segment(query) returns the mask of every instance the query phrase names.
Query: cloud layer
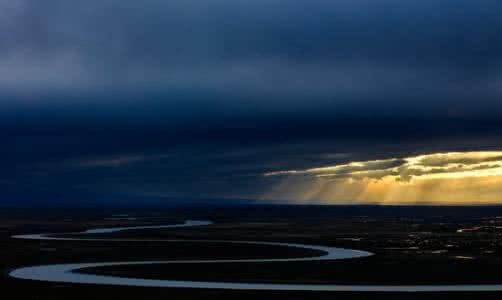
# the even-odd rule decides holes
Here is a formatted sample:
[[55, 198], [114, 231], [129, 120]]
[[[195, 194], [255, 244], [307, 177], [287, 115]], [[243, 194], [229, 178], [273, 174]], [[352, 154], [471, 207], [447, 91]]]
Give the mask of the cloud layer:
[[265, 173], [264, 176], [287, 175], [296, 175], [300, 174], [337, 179], [382, 179], [386, 177], [394, 178], [398, 181], [409, 181], [414, 178], [445, 178], [476, 177], [492, 175], [502, 175], [502, 152], [498, 151], [490, 151], [488, 152], [461, 152], [439, 153], [410, 157], [358, 162], [352, 162], [335, 166], [322, 167], [303, 170], [297, 170], [277, 171]]
[[460, 201], [497, 200], [500, 154], [471, 152], [502, 149], [502, 37], [501, 0], [440, 0], [405, 1], [399, 0], [170, 0], [92, 0], [82, 1], [48, 0], [6, 0], [0, 2], [0, 197], [15, 204], [20, 198], [43, 202], [55, 198], [73, 199], [74, 195], [96, 193], [180, 195], [191, 197], [240, 198], [265, 198], [269, 200], [342, 202], [403, 201]]
[[[98, 106], [107, 103], [121, 105], [121, 96], [110, 97], [110, 93], [126, 94], [132, 92], [156, 91], [163, 94], [161, 104], [151, 101], [144, 95], [132, 101], [165, 110], [196, 97], [223, 108], [231, 103], [241, 113], [250, 107], [286, 113], [291, 110], [302, 111], [313, 103], [320, 110], [344, 107], [350, 111], [359, 103], [358, 109], [369, 104], [380, 107], [374, 114], [386, 114], [392, 105], [392, 113], [415, 112], [418, 106], [430, 114], [434, 108], [447, 109], [452, 114], [490, 113], [500, 107], [498, 100], [502, 94], [502, 42], [499, 37], [502, 22], [496, 12], [502, 8], [499, 1], [484, 1], [482, 5], [467, 0], [406, 2], [394, 0], [334, 1], [317, 0], [311, 1], [245, 1], [211, 0], [163, 1], [153, 0], [141, 1], [94, 0], [78, 3], [56, 0], [40, 2], [29, 0], [14, 0], [2, 5], [0, 17], [0, 87], [4, 93], [31, 97], [1, 97], [0, 109], [31, 105], [36, 102], [43, 106], [66, 107], [73, 105]], [[89, 95], [99, 94], [99, 99], [64, 97], [64, 101], [54, 95], [84, 93]]]
[[267, 176], [285, 176], [285, 178], [273, 192], [274, 197], [280, 197], [281, 190], [285, 197], [294, 197], [289, 189], [293, 186], [297, 199], [316, 201], [325, 201], [336, 203], [353, 200], [364, 202], [387, 203], [424, 203], [435, 204], [498, 203], [502, 198], [502, 191], [497, 187], [502, 181], [502, 151], [486, 151], [484, 152], [460, 152], [438, 153], [400, 158], [346, 163], [334, 166], [321, 167], [301, 170], [276, 171], [263, 174]]

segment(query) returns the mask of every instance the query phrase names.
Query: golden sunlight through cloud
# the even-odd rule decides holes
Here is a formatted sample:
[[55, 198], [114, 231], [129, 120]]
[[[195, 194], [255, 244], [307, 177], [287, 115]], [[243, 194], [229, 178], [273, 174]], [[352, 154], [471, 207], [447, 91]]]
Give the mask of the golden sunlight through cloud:
[[281, 181], [263, 197], [269, 199], [286, 199], [300, 202], [341, 203], [409, 204], [497, 204], [502, 203], [502, 151], [478, 151], [476, 152], [456, 152], [438, 153], [407, 157], [355, 162], [300, 170], [289, 170], [269, 172], [265, 176], [281, 176]]

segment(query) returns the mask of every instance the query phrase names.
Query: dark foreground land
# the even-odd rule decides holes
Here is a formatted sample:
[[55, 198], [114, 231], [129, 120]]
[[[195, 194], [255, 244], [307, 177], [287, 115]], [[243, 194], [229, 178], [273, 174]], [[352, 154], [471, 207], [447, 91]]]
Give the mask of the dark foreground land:
[[172, 239], [212, 239], [253, 240], [277, 242], [289, 242], [342, 247], [366, 250], [376, 254], [372, 257], [346, 260], [315, 262], [209, 264], [201, 265], [164, 265], [111, 267], [83, 270], [87, 272], [132, 277], [237, 282], [262, 282], [338, 284], [474, 284], [502, 283], [502, 207], [381, 207], [252, 206], [248, 207], [218, 207], [191, 209], [139, 210], [69, 210], [25, 211], [7, 209], [0, 211], [0, 287], [5, 295], [12, 293], [16, 299], [87, 299], [91, 298], [138, 299], [286, 299], [469, 299], [476, 297], [483, 299], [500, 299], [502, 293], [410, 293], [269, 292], [172, 289], [82, 285], [36, 282], [9, 278], [6, 274], [13, 268], [32, 265], [75, 262], [179, 259], [258, 258], [300, 257], [318, 254], [312, 251], [278, 247], [229, 244], [136, 242], [136, 243], [14, 240], [9, 237], [14, 234], [53, 232], [73, 232], [96, 227], [171, 224], [189, 219], [214, 220], [214, 225], [190, 228], [131, 231], [108, 234], [100, 237], [116, 237]]

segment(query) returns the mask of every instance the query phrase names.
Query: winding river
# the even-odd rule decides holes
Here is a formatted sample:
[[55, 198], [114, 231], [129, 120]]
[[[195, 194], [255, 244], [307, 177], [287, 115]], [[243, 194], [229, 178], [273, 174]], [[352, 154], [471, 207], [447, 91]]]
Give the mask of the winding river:
[[63, 237], [56, 234], [33, 234], [12, 236], [17, 239], [42, 240], [81, 241], [146, 242], [196, 242], [219, 243], [265, 245], [298, 248], [320, 251], [321, 255], [312, 257], [265, 259], [231, 259], [209, 260], [177, 260], [109, 262], [87, 263], [58, 264], [34, 266], [19, 268], [10, 272], [9, 276], [20, 279], [66, 283], [136, 286], [143, 287], [195, 288], [246, 290], [273, 290], [296, 291], [345, 291], [368, 292], [434, 292], [457, 291], [502, 291], [502, 284], [442, 285], [357, 285], [280, 283], [282, 284], [266, 283], [251, 283], [200, 281], [148, 279], [119, 277], [110, 275], [97, 275], [80, 273], [76, 271], [88, 268], [131, 265], [173, 264], [241, 263], [274, 262], [311, 261], [347, 259], [365, 257], [373, 255], [369, 252], [357, 250], [323, 246], [288, 243], [253, 241], [223, 240], [190, 240], [168, 239], [133, 239], [121, 238], [113, 239], [95, 238], [89, 237], [94, 234], [103, 233], [109, 233], [130, 230], [172, 228], [211, 225], [212, 221], [187, 221], [181, 224], [156, 226], [101, 228], [75, 233], [71, 233], [73, 237]]

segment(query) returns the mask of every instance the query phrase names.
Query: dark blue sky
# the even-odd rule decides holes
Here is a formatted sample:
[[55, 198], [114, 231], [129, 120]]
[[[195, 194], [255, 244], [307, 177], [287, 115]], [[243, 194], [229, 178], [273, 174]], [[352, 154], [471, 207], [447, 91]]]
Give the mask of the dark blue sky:
[[502, 129], [502, 22], [500, 1], [438, 0], [407, 1], [391, 0], [330, 1], [236, 0], [131, 1], [125, 0], [56, 1], [13, 0], [0, 4], [0, 190], [2, 203], [82, 203], [96, 199], [106, 204], [129, 197], [160, 196], [175, 198], [260, 198], [277, 183], [275, 178], [263, 178], [262, 173], [283, 169], [306, 168], [351, 161], [443, 151], [486, 150], [500, 149]]

